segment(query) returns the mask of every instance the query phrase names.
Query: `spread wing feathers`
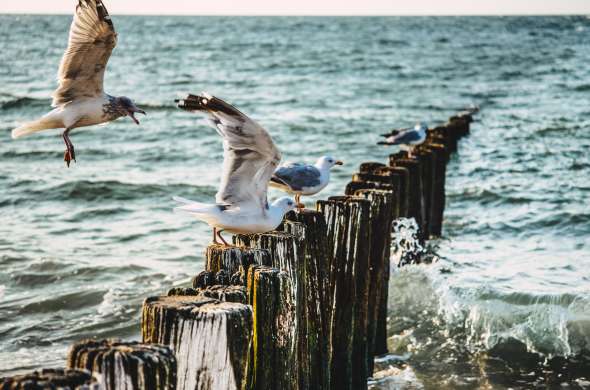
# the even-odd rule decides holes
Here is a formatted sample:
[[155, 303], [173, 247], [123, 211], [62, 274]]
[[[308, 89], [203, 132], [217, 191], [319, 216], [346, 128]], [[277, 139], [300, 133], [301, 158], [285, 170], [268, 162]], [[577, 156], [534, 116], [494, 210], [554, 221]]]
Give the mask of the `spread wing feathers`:
[[53, 106], [56, 107], [67, 103], [79, 97], [91, 97], [100, 96], [103, 92], [103, 83], [105, 68], [117, 41], [117, 35], [109, 15], [101, 0], [79, 0], [70, 30], [68, 46], [61, 61], [58, 73], [59, 86], [53, 95]]
[[186, 98], [178, 101], [178, 107], [188, 111], [201, 111], [209, 114], [209, 122], [223, 138], [224, 150], [224, 158], [222, 178], [219, 191], [216, 196], [216, 202], [221, 204], [242, 205], [252, 203], [258, 206], [267, 207], [267, 193], [269, 180], [281, 160], [281, 155], [267, 131], [257, 123], [229, 104], [213, 96], [203, 93], [202, 96], [190, 95]]
[[407, 144], [414, 142], [419, 141], [421, 137], [419, 132], [413, 129], [401, 132], [397, 134], [387, 138], [387, 142], [394, 145]]
[[286, 165], [278, 167], [270, 181], [278, 184], [283, 184], [295, 191], [299, 191], [304, 188], [313, 187], [319, 185], [321, 181], [320, 182], [321, 173], [315, 166], [298, 163], [293, 163]]

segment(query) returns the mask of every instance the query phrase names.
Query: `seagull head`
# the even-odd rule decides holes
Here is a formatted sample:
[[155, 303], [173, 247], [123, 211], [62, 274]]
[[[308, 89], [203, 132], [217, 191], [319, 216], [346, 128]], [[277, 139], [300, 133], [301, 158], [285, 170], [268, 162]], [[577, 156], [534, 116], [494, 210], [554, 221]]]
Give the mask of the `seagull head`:
[[329, 169], [336, 165], [343, 165], [343, 162], [334, 158], [330, 156], [324, 156], [320, 158], [319, 158], [315, 166], [319, 169]]
[[144, 115], [147, 115], [145, 111], [138, 108], [132, 100], [124, 96], [116, 98], [116, 104], [120, 111], [122, 115], [128, 116], [138, 125], [140, 124], [139, 120], [135, 117], [135, 113], [140, 113]]
[[424, 122], [419, 122], [415, 125], [414, 130], [421, 132], [426, 132], [428, 129], [428, 125]]
[[295, 209], [296, 208], [296, 204], [294, 200], [292, 198], [288, 197], [281, 197], [273, 202], [272, 206], [276, 208], [281, 211], [283, 215], [290, 211]]

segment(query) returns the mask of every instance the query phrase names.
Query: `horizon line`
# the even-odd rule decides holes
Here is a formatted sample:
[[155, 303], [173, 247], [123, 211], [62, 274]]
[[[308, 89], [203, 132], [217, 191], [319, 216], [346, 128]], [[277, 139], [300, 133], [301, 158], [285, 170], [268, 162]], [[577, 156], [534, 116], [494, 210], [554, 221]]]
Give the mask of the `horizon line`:
[[[171, 16], [175, 17], [192, 16], [199, 16], [208, 17], [212, 16], [227, 17], [514, 17], [529, 16], [533, 17], [550, 16], [577, 16], [590, 18], [590, 14], [573, 12], [555, 13], [500, 13], [496, 14], [486, 13], [465, 13], [415, 14], [411, 13], [387, 14], [327, 14], [276, 14], [272, 13], [266, 14], [249, 14], [203, 13], [186, 13], [182, 14], [174, 13], [129, 13], [124, 12], [120, 13], [111, 13], [111, 16]], [[7, 11], [9, 12], [0, 12], [0, 15], [13, 15], [24, 16], [28, 15], [35, 16], [66, 16], [73, 15], [73, 12], [69, 13], [64, 12], [46, 13]]]

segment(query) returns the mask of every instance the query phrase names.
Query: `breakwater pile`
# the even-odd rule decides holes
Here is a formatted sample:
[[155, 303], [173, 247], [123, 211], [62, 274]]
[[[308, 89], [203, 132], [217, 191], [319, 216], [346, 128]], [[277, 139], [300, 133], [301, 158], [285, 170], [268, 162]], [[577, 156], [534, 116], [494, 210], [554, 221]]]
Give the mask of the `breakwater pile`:
[[66, 370], [55, 380], [38, 374], [4, 379], [6, 389], [18, 388], [19, 383], [57, 383], [86, 374], [108, 389], [364, 389], [373, 372], [375, 356], [387, 353], [387, 311], [393, 224], [401, 218], [416, 220], [420, 241], [441, 235], [444, 209], [446, 166], [460, 138], [468, 134], [472, 120], [471, 112], [452, 116], [446, 124], [429, 129], [426, 141], [410, 154], [402, 152], [391, 155], [386, 163], [363, 162], [341, 195], [317, 201], [315, 210], [304, 209], [289, 213], [277, 231], [261, 234], [234, 236], [234, 246], [212, 244], [206, 250], [206, 269], [194, 277], [190, 288], [171, 288], [166, 295], [147, 298], [143, 305], [141, 325], [142, 343], [113, 340], [83, 340], [70, 347]]

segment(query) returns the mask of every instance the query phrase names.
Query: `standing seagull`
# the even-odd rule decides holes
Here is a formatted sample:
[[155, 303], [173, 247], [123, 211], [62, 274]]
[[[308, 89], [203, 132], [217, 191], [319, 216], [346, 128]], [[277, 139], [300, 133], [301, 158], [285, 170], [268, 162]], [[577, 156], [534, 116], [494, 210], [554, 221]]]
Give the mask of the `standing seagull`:
[[378, 144], [385, 145], [400, 145], [402, 149], [407, 150], [409, 157], [412, 157], [412, 152], [415, 146], [422, 144], [426, 138], [428, 128], [425, 123], [418, 123], [413, 128], [407, 129], [403, 129], [396, 133], [388, 135], [383, 135], [386, 137], [386, 141], [379, 142]]
[[281, 155], [267, 131], [254, 121], [229, 104], [206, 93], [201, 96], [190, 95], [182, 100], [177, 100], [179, 108], [193, 112], [197, 111], [206, 112], [209, 116], [209, 121], [223, 139], [224, 155], [222, 177], [215, 204], [205, 204], [177, 197], [173, 199], [182, 204], [177, 210], [188, 212], [213, 227], [213, 240], [217, 245], [219, 239], [227, 246], [228, 244], [221, 235], [222, 230], [238, 234], [263, 233], [273, 230], [279, 226], [287, 212], [296, 208], [294, 203], [289, 197], [283, 197], [270, 204], [266, 201], [269, 180], [280, 161]]
[[117, 35], [109, 15], [101, 0], [79, 0], [70, 30], [68, 47], [61, 61], [58, 73], [59, 86], [53, 94], [52, 111], [36, 121], [27, 123], [12, 131], [12, 138], [18, 138], [47, 129], [66, 128], [62, 135], [66, 146], [64, 160], [69, 168], [71, 160], [76, 161], [74, 147], [69, 137], [69, 132], [75, 128], [89, 126], [112, 121], [120, 117], [129, 116], [139, 126], [139, 122], [135, 117], [135, 113], [147, 114], [126, 97], [113, 97], [103, 92], [104, 72], [112, 51], [116, 45]]
[[277, 169], [271, 178], [270, 185], [274, 187], [295, 195], [295, 201], [299, 209], [306, 207], [300, 201], [301, 195], [313, 195], [318, 193], [326, 187], [330, 179], [330, 169], [336, 165], [343, 165], [343, 162], [335, 159], [329, 156], [325, 156], [318, 159], [315, 165], [300, 163], [291, 163], [283, 165]]

